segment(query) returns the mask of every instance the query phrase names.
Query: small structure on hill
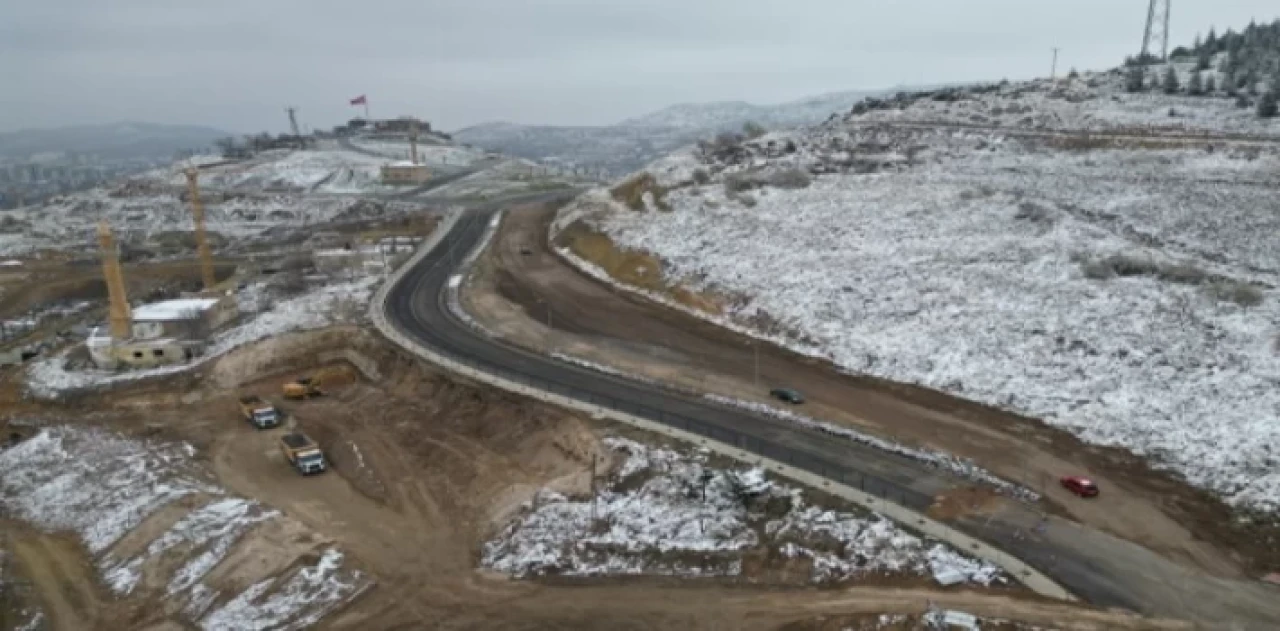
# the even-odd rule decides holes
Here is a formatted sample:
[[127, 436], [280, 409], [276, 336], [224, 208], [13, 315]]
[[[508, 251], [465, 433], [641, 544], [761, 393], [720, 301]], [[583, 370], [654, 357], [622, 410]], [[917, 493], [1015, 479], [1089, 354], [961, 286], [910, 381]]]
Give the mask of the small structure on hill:
[[418, 129], [416, 120], [410, 119], [411, 125], [409, 129], [410, 149], [410, 161], [401, 161], [382, 166], [381, 173], [382, 183], [390, 185], [409, 185], [425, 183], [430, 180], [431, 176], [430, 170], [424, 165], [419, 164], [417, 148]]
[[98, 234], [103, 253], [103, 269], [110, 301], [108, 329], [95, 328], [90, 334], [86, 344], [91, 359], [99, 368], [116, 369], [124, 367], [145, 368], [186, 361], [203, 353], [213, 332], [239, 315], [233, 292], [219, 294], [208, 290], [202, 295], [147, 304], [132, 309], [127, 300], [123, 275], [118, 259], [113, 235], [104, 221], [99, 225]]
[[420, 165], [410, 161], [400, 161], [385, 165], [381, 169], [381, 179], [384, 184], [393, 185], [411, 185], [425, 183], [431, 179], [431, 173], [426, 165]]

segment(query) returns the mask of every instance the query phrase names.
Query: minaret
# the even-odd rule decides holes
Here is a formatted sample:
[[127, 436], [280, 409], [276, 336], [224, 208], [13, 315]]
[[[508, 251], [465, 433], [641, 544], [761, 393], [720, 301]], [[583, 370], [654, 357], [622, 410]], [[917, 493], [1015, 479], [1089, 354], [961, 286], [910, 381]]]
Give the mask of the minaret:
[[195, 237], [204, 288], [206, 292], [212, 291], [216, 283], [216, 279], [211, 254], [206, 234], [204, 208], [199, 194], [198, 179], [199, 171], [195, 168], [188, 168], [185, 172], [188, 182], [188, 187], [195, 227]]
[[98, 237], [102, 252], [104, 280], [107, 286], [110, 304], [109, 317], [111, 337], [118, 342], [131, 338], [131, 312], [127, 299], [124, 280], [117, 254], [114, 238], [105, 220], [98, 224]]

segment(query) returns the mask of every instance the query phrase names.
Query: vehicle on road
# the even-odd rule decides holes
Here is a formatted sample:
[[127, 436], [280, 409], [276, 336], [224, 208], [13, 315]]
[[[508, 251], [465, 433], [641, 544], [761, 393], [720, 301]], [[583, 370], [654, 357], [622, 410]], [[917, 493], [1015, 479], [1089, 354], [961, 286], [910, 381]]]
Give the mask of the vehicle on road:
[[770, 393], [773, 397], [787, 403], [798, 405], [805, 402], [803, 395], [797, 390], [790, 388], [775, 388]]
[[239, 405], [243, 418], [259, 429], [266, 429], [276, 427], [280, 424], [280, 413], [271, 403], [256, 395], [239, 396]]
[[302, 475], [307, 475], [324, 472], [327, 468], [326, 459], [316, 443], [304, 434], [299, 432], [294, 432], [283, 435], [279, 442], [281, 450], [288, 462]]
[[1060, 479], [1062, 486], [1074, 494], [1086, 498], [1094, 497], [1099, 494], [1099, 490], [1096, 484], [1091, 480], [1085, 477], [1079, 476], [1066, 476]]

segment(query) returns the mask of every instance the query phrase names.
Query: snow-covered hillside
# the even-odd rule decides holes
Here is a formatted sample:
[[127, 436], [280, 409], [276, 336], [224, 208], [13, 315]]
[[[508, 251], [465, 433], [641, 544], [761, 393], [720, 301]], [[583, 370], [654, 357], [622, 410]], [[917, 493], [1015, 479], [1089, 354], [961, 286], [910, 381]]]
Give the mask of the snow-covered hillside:
[[833, 511], [808, 503], [800, 490], [767, 479], [761, 469], [729, 470], [709, 466], [705, 453], [681, 453], [614, 437], [605, 441], [622, 460], [615, 478], [594, 497], [575, 500], [545, 489], [494, 539], [483, 545], [481, 564], [517, 576], [553, 574], [587, 576], [622, 575], [741, 576], [744, 553], [767, 547], [775, 556], [804, 564], [813, 583], [833, 583], [875, 575], [931, 575], [944, 583], [967, 582], [984, 585], [1008, 582], [996, 567], [965, 556], [940, 543], [924, 541], [880, 516]]
[[[420, 205], [407, 202], [360, 200], [356, 196], [376, 196], [402, 190], [381, 184], [379, 168], [393, 160], [335, 148], [309, 151], [271, 151], [243, 162], [202, 168], [200, 179], [208, 229], [220, 237], [246, 239], [329, 221], [375, 219], [420, 209]], [[185, 200], [186, 181], [179, 168], [184, 164], [148, 172], [117, 185], [51, 198], [47, 203], [6, 213], [0, 228], [0, 256], [25, 254], [35, 249], [92, 246], [96, 222], [106, 219], [123, 243], [142, 241], [160, 233], [192, 231], [192, 218], [189, 204]], [[460, 150], [455, 159], [478, 153], [470, 150]], [[451, 153], [453, 147], [439, 147], [432, 150]]]
[[[1093, 443], [1127, 447], [1242, 505], [1280, 510], [1280, 476], [1275, 467], [1280, 441], [1280, 306], [1275, 289], [1280, 283], [1280, 156], [1266, 141], [1192, 143], [1178, 137], [1188, 132], [1280, 134], [1278, 125], [1260, 121], [1228, 100], [1124, 94], [1114, 73], [1055, 84], [1036, 82], [865, 105], [810, 131], [770, 135], [746, 144], [685, 151], [650, 165], [658, 183], [636, 211], [598, 190], [564, 211], [557, 223], [561, 228], [579, 220], [611, 237], [620, 248], [649, 251], [665, 261], [665, 279], [730, 297], [725, 314], [741, 324], [776, 323], [770, 331], [801, 351], [827, 356], [851, 371], [921, 384], [1045, 419]], [[1088, 135], [1085, 131], [1125, 130], [1123, 138]]]
[[228, 495], [194, 459], [191, 445], [140, 441], [106, 431], [54, 425], [0, 452], [0, 507], [13, 517], [46, 531], [75, 533], [83, 542], [105, 584], [119, 597], [161, 594], [174, 608], [168, 613], [203, 629], [302, 628], [312, 626], [333, 609], [359, 595], [372, 584], [368, 577], [343, 562], [343, 553], [296, 522], [257, 502]]

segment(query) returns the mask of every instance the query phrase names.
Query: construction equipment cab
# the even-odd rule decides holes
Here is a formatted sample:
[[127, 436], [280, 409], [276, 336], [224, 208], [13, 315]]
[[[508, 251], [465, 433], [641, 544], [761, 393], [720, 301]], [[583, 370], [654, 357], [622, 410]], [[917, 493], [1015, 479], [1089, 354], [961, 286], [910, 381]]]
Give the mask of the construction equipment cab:
[[305, 377], [289, 383], [286, 383], [283, 387], [283, 395], [289, 399], [303, 399], [318, 396], [322, 396], [324, 392], [321, 387], [322, 378], [317, 377]]
[[260, 429], [266, 429], [276, 427], [280, 424], [280, 415], [277, 409], [269, 402], [256, 395], [248, 395], [239, 398], [241, 413], [244, 419]]
[[304, 475], [324, 472], [328, 466], [323, 454], [316, 443], [304, 434], [296, 432], [283, 435], [280, 440], [280, 448], [286, 459], [298, 472]]

